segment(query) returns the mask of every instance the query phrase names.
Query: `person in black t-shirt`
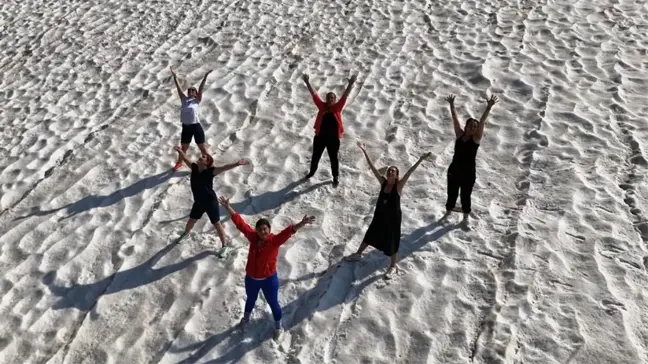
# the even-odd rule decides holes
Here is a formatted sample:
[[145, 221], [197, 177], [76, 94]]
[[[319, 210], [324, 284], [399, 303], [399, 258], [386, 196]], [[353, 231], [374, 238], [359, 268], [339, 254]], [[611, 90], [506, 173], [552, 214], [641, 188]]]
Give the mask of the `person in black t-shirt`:
[[222, 244], [223, 252], [227, 246], [226, 238], [224, 230], [220, 221], [220, 212], [219, 205], [216, 193], [213, 188], [213, 179], [216, 175], [236, 167], [249, 164], [248, 160], [242, 159], [237, 162], [218, 167], [213, 167], [213, 159], [211, 155], [204, 153], [196, 163], [190, 161], [180, 146], [174, 148], [178, 153], [180, 158], [185, 164], [191, 168], [191, 175], [190, 179], [192, 192], [194, 201], [185, 229], [180, 239], [189, 234], [197, 221], [206, 213], [218, 234]]

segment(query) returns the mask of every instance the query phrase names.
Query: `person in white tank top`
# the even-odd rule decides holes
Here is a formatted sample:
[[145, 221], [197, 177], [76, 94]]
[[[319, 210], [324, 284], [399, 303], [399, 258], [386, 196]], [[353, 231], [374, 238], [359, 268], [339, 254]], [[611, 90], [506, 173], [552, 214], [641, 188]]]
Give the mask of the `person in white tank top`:
[[[183, 152], [187, 152], [192, 139], [197, 143], [202, 155], [207, 155], [210, 153], [206, 150], [205, 143], [205, 136], [200, 122], [199, 113], [199, 105], [202, 100], [203, 92], [208, 75], [213, 71], [206, 72], [198, 90], [192, 86], [187, 89], [187, 95], [184, 94], [178, 82], [176, 74], [174, 70], [170, 68], [177, 91], [181, 101], [180, 114], [180, 119], [182, 124], [181, 145]], [[182, 166], [182, 159], [179, 157], [174, 167], [177, 172]]]

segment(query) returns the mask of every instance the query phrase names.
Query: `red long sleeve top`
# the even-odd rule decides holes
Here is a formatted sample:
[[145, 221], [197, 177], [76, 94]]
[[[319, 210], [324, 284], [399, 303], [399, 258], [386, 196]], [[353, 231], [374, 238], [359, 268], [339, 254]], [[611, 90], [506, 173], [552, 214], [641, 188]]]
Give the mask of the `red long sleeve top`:
[[273, 275], [276, 271], [276, 266], [279, 249], [295, 232], [293, 225], [290, 225], [277, 234], [269, 234], [264, 241], [260, 240], [255, 230], [245, 222], [241, 216], [237, 213], [232, 216], [232, 220], [238, 230], [243, 233], [250, 243], [248, 251], [248, 258], [246, 266], [246, 274], [252, 278], [257, 279], [263, 279]]
[[317, 136], [319, 134], [320, 128], [324, 114], [329, 111], [333, 113], [337, 121], [338, 127], [338, 138], [342, 137], [344, 130], [342, 118], [342, 111], [348, 98], [344, 95], [334, 104], [328, 110], [326, 103], [322, 101], [318, 94], [314, 91], [311, 95], [315, 104], [318, 109], [318, 112], [314, 126], [315, 132]]

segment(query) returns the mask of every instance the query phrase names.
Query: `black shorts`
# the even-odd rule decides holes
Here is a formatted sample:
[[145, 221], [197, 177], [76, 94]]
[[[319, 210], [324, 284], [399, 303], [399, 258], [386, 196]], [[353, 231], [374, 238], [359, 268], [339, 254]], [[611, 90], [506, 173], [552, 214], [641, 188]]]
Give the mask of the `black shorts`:
[[181, 140], [181, 144], [191, 144], [192, 137], [198, 145], [205, 143], [205, 135], [202, 127], [200, 123], [195, 123], [197, 124], [192, 124], [188, 125], [184, 124], [182, 125]]
[[220, 221], [220, 209], [218, 203], [215, 201], [207, 203], [200, 203], [194, 202], [189, 216], [191, 220], [192, 219], [198, 220], [202, 217], [204, 213], [208, 213], [207, 214], [212, 224], [214, 224]]

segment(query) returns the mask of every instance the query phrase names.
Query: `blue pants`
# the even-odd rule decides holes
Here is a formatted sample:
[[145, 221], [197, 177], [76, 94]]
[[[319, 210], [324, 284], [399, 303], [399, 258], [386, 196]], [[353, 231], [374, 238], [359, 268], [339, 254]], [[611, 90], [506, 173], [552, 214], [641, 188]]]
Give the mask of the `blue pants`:
[[247, 297], [245, 308], [244, 318], [248, 320], [258, 297], [259, 290], [263, 290], [263, 294], [271, 309], [277, 328], [281, 326], [282, 311], [278, 301], [279, 280], [276, 271], [273, 275], [261, 280], [254, 279], [246, 275], [245, 280], [245, 286]]

